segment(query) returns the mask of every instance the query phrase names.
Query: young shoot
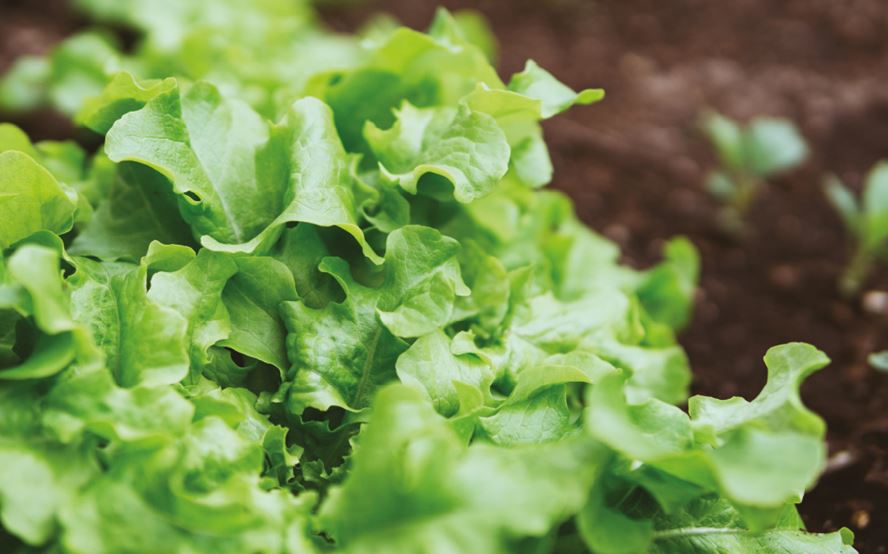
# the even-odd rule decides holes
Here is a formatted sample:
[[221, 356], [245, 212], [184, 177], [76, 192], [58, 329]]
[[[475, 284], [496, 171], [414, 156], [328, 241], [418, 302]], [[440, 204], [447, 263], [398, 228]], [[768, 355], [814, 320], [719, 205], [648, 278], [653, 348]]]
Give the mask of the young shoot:
[[702, 118], [702, 129], [716, 150], [720, 165], [707, 176], [706, 187], [723, 205], [720, 221], [728, 231], [738, 234], [743, 231], [743, 221], [746, 213], [754, 202], [765, 181], [778, 174], [792, 169], [801, 164], [807, 156], [808, 148], [804, 139], [790, 120], [762, 117], [754, 119], [744, 127], [737, 122], [711, 111]]
[[888, 258], [888, 160], [877, 164], [870, 172], [865, 179], [862, 193], [859, 201], [847, 186], [835, 175], [828, 176], [823, 186], [827, 198], [841, 217], [852, 245], [852, 254], [840, 279], [839, 288], [844, 295], [849, 296], [856, 294], [865, 283], [874, 264]]
[[884, 372], [888, 372], [888, 351], [879, 351], [871, 353], [868, 357], [868, 362], [870, 366], [874, 369], [878, 371]]

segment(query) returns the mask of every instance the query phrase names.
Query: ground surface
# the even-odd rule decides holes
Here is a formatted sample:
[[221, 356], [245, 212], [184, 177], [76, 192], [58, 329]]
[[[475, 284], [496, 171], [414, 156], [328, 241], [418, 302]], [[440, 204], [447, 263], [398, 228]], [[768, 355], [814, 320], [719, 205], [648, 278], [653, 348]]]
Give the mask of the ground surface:
[[[806, 383], [803, 399], [828, 421], [831, 467], [801, 507], [810, 530], [823, 531], [846, 525], [854, 529], [862, 553], [888, 552], [888, 374], [879, 374], [865, 365], [868, 352], [888, 348], [888, 314], [867, 313], [860, 300], [842, 300], [834, 289], [847, 252], [842, 226], [819, 192], [822, 174], [833, 171], [856, 187], [871, 164], [888, 155], [888, 88], [881, 81], [888, 70], [888, 5], [881, 0], [736, 0], [608, 1], [576, 0], [504, 0], [475, 2], [442, 0], [448, 8], [476, 7], [488, 16], [501, 43], [501, 67], [504, 75], [521, 69], [525, 59], [532, 58], [574, 87], [601, 86], [609, 92], [605, 103], [572, 111], [546, 126], [556, 168], [555, 186], [574, 197], [581, 218], [622, 245], [627, 263], [643, 267], [657, 260], [664, 240], [679, 233], [690, 237], [702, 253], [703, 273], [694, 321], [681, 337], [695, 372], [694, 391], [717, 396], [754, 395], [765, 380], [761, 357], [770, 345], [793, 340], [809, 341], [827, 352], [834, 363]], [[773, 182], [752, 210], [749, 235], [741, 242], [728, 239], [718, 229], [715, 206], [701, 186], [713, 156], [693, 125], [705, 106], [742, 119], [761, 114], [789, 116], [799, 123], [813, 150], [806, 166]], [[16, 54], [41, 51], [80, 23], [55, 2], [0, 1], [0, 72]], [[388, 10], [410, 26], [424, 27], [432, 17], [435, 1], [381, 0], [347, 8], [325, 7], [325, 16], [338, 29], [352, 29], [373, 10]], [[64, 136], [72, 131], [57, 120], [40, 115], [21, 122], [40, 136]], [[868, 284], [867, 291], [888, 290], [888, 270], [882, 269]]]

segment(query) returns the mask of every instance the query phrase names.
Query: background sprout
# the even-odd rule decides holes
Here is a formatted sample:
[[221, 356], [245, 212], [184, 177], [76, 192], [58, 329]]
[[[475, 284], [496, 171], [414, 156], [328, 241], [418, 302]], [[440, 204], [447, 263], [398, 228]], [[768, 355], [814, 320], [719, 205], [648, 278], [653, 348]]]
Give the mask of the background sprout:
[[885, 259], [888, 252], [888, 162], [883, 161], [876, 165], [866, 177], [860, 202], [847, 186], [835, 175], [827, 177], [824, 184], [824, 190], [827, 198], [839, 214], [847, 230], [848, 236], [852, 243], [852, 255], [840, 279], [839, 288], [844, 295], [853, 295], [863, 286], [874, 263]]
[[708, 175], [706, 185], [709, 192], [725, 205], [720, 218], [726, 229], [732, 232], [742, 232], [744, 215], [753, 203], [765, 180], [796, 167], [804, 161], [809, 151], [805, 141], [792, 122], [784, 119], [765, 117], [753, 119], [746, 127], [715, 112], [710, 112], [703, 117], [702, 129], [716, 150], [720, 166]]

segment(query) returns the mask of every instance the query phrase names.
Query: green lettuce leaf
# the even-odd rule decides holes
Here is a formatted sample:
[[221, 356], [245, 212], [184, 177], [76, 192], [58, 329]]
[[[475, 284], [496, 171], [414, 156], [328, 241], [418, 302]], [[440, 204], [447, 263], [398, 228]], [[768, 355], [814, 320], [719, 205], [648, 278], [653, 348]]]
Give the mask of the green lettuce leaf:
[[385, 279], [381, 287], [377, 308], [380, 320], [394, 334], [401, 337], [416, 337], [429, 333], [450, 322], [456, 298], [471, 293], [462, 280], [457, 258], [459, 247], [457, 241], [442, 235], [436, 230], [420, 226], [407, 226], [390, 234], [387, 241], [385, 264]]
[[234, 259], [238, 271], [224, 286], [221, 299], [230, 319], [230, 334], [218, 344], [274, 366], [283, 373], [288, 367], [286, 352], [286, 328], [279, 312], [283, 302], [296, 301], [297, 295], [293, 277], [285, 265], [270, 257], [239, 257]]
[[[237, 265], [225, 255], [202, 249], [193, 259], [183, 266], [172, 271], [159, 271], [151, 277], [147, 301], [178, 313], [187, 323], [183, 338], [188, 346], [192, 381], [203, 370], [210, 361], [209, 348], [228, 337], [231, 332], [231, 324], [227, 309], [222, 300], [222, 292], [229, 280], [238, 270]], [[151, 258], [155, 260], [167, 256], [156, 242], [152, 247]], [[148, 264], [149, 270], [153, 264]]]
[[50, 377], [62, 371], [75, 361], [88, 366], [99, 363], [99, 355], [91, 342], [87, 331], [75, 321], [61, 275], [59, 254], [57, 250], [36, 244], [26, 244], [16, 250], [4, 264], [0, 273], [0, 311], [6, 328], [4, 340], [5, 360], [0, 366], [0, 380], [26, 380]]
[[269, 130], [265, 122], [244, 103], [224, 98], [215, 87], [207, 83], [198, 83], [186, 91], [174, 90], [157, 96], [139, 110], [127, 113], [112, 126], [107, 135], [105, 151], [113, 162], [132, 161], [146, 165], [158, 171], [170, 180], [180, 198], [179, 204], [185, 218], [198, 234], [215, 236], [224, 241], [241, 242], [249, 240], [267, 226], [280, 210], [280, 199], [277, 180], [266, 178], [261, 172], [269, 170], [256, 161], [257, 151], [268, 142]]
[[285, 302], [282, 306], [283, 318], [288, 330], [287, 343], [288, 358], [292, 364], [287, 376], [292, 380], [288, 388], [289, 407], [295, 413], [301, 413], [306, 406], [326, 411], [331, 405], [358, 410], [367, 407], [375, 389], [380, 385], [395, 379], [395, 360], [406, 348], [406, 344], [394, 335], [380, 322], [374, 307], [374, 291], [354, 281], [348, 266], [342, 259], [326, 258], [320, 263], [320, 270], [336, 279], [345, 294], [343, 302], [331, 302], [321, 309], [310, 308], [304, 302]]
[[[396, 122], [390, 129], [380, 130], [370, 121], [365, 128], [364, 135], [379, 163], [384, 175], [411, 193], [417, 193], [421, 179], [426, 175], [434, 175], [445, 178], [453, 188], [453, 198], [465, 204], [487, 194], [505, 174], [508, 166], [509, 147], [505, 137], [493, 118], [462, 105], [456, 109], [448, 108], [418, 109], [405, 102], [396, 113]], [[429, 190], [440, 195], [436, 189]]]
[[[32, 142], [20, 128], [0, 123], [0, 465], [0, 550], [85, 553], [555, 552], [638, 553], [701, 552], [853, 552], [850, 533], [806, 534], [795, 507], [825, 465], [824, 423], [801, 403], [800, 383], [829, 360], [818, 349], [794, 342], [767, 352], [768, 383], [755, 400], [688, 397], [691, 373], [676, 335], [689, 319], [701, 262], [692, 244], [681, 238], [666, 242], [663, 262], [643, 271], [621, 266], [619, 248], [580, 222], [565, 194], [537, 189], [551, 181], [553, 169], [540, 122], [569, 108], [602, 100], [599, 89], [575, 91], [531, 61], [505, 84], [491, 64], [497, 48], [478, 14], [438, 11], [426, 34], [380, 18], [354, 36], [329, 31], [306, 0], [218, 0], [75, 0], [84, 15], [106, 26], [67, 38], [44, 58], [23, 58], [0, 82], [0, 109], [54, 108], [104, 139], [104, 153], [67, 141]], [[760, 177], [797, 162], [801, 151], [781, 123], [763, 119], [745, 129], [714, 118], [709, 127], [728, 173], [743, 167]], [[114, 39], [126, 28], [125, 51]]]
[[279, 188], [285, 199], [281, 213], [260, 233], [244, 244], [231, 246], [220, 244], [210, 238], [205, 240], [206, 246], [222, 250], [250, 252], [276, 238], [286, 223], [303, 222], [325, 227], [337, 226], [354, 237], [370, 260], [381, 261], [365, 239], [362, 229], [358, 225], [363, 203], [372, 195], [371, 191], [360, 189], [351, 169], [349, 160], [336, 133], [330, 109], [315, 98], [306, 98], [293, 103], [283, 122], [273, 130], [271, 142], [256, 160], [258, 164], [278, 167], [279, 174], [262, 176], [282, 184]]
[[155, 240], [168, 244], [192, 244], [191, 232], [179, 215], [169, 183], [157, 172], [136, 164], [125, 163], [116, 165], [107, 197], [101, 199], [90, 221], [82, 227], [68, 250], [71, 255], [96, 257], [105, 260], [116, 260], [137, 261], [147, 253], [150, 243]]
[[523, 71], [512, 76], [508, 86], [509, 90], [540, 101], [541, 105], [541, 114], [543, 118], [549, 118], [562, 112], [576, 104], [585, 105], [597, 102], [604, 98], [604, 91], [600, 89], [586, 89], [578, 93], [563, 84], [533, 61], [529, 59]]
[[0, 248], [5, 248], [41, 230], [47, 230], [59, 234], [67, 232], [73, 226], [76, 207], [76, 200], [64, 190], [62, 186], [51, 173], [26, 153], [16, 150], [8, 150], [0, 154]]
[[648, 465], [680, 479], [719, 493], [742, 512], [747, 525], [755, 531], [767, 525], [783, 505], [800, 501], [806, 489], [811, 486], [822, 469], [825, 459], [822, 421], [802, 407], [798, 397], [798, 388], [803, 377], [826, 364], [828, 360], [823, 353], [808, 345], [794, 343], [773, 348], [765, 358], [769, 371], [769, 383], [752, 403], [739, 399], [721, 401], [699, 397], [693, 398], [691, 418], [678, 408], [654, 399], [638, 404], [629, 404], [620, 390], [624, 378], [618, 375], [607, 377], [591, 388], [587, 398], [586, 422], [588, 433], [639, 465]]
[[679, 512], [672, 514], [660, 514], [644, 518], [647, 501], [629, 492], [635, 505], [633, 519], [605, 507], [600, 496], [598, 501], [587, 505], [578, 519], [583, 537], [594, 551], [604, 554], [614, 554], [634, 552], [649, 552], [653, 554], [711, 554], [723, 552], [748, 552], [753, 554], [779, 552], [810, 552], [814, 554], [851, 554], [857, 551], [850, 546], [853, 536], [847, 529], [827, 534], [812, 534], [804, 532], [798, 515], [792, 510], [787, 511], [773, 529], [763, 532], [753, 532], [746, 527], [739, 513], [723, 500], [712, 497], [702, 498], [691, 503]]
[[332, 489], [320, 512], [320, 520], [342, 552], [377, 552], [381, 549], [391, 552], [442, 551], [511, 552], [517, 538], [543, 535], [552, 525], [565, 519], [580, 508], [586, 496], [584, 491], [600, 468], [601, 450], [569, 440], [547, 448], [533, 447], [506, 449], [484, 445], [466, 446], [416, 389], [395, 385], [381, 390], [376, 400], [373, 414], [354, 457], [354, 465], [344, 483]]
[[174, 309], [157, 303], [150, 298], [147, 289], [147, 265], [143, 263], [137, 266], [129, 264], [103, 264], [84, 258], [76, 258], [77, 271], [69, 278], [72, 311], [74, 318], [89, 328], [96, 343], [105, 354], [107, 367], [121, 386], [173, 384], [188, 376], [189, 362], [187, 350], [190, 344], [184, 339], [189, 322]]
[[419, 338], [397, 359], [396, 368], [398, 377], [403, 383], [414, 385], [427, 392], [438, 412], [445, 416], [451, 416], [460, 410], [460, 394], [459, 385], [478, 388], [483, 396], [490, 396], [489, 388], [494, 378], [493, 370], [481, 360], [470, 354], [455, 355], [451, 347], [451, 339], [440, 330]]
[[[296, 102], [281, 125], [272, 127], [244, 103], [223, 97], [215, 87], [207, 83], [199, 83], [185, 91], [175, 89], [157, 96], [139, 110], [127, 113], [112, 126], [107, 137], [106, 152], [114, 162], [135, 161], [157, 170], [172, 182], [184, 217], [208, 247], [219, 250], [253, 252], [274, 243], [285, 223], [303, 221], [324, 226], [339, 226], [358, 240], [367, 255], [375, 260], [377, 256], [365, 241], [358, 223], [360, 203], [345, 153], [335, 133], [329, 108], [310, 97]], [[206, 114], [213, 114], [208, 122], [203, 119]]]
[[154, 98], [175, 88], [177, 82], [173, 78], [139, 81], [131, 73], [123, 71], [114, 75], [99, 95], [90, 97], [83, 102], [75, 117], [75, 121], [79, 124], [87, 127], [100, 134], [106, 134], [117, 120], [125, 114], [142, 108], [146, 103]]

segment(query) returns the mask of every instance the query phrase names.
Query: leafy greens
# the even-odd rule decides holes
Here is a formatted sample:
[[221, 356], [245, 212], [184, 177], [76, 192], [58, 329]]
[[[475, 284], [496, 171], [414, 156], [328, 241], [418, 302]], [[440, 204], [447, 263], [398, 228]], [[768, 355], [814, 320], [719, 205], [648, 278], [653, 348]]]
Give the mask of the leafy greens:
[[476, 15], [439, 12], [427, 33], [380, 23], [350, 37], [325, 31], [307, 4], [285, 0], [238, 2], [76, 0], [95, 20], [137, 29], [141, 37], [131, 52], [121, 51], [110, 32], [89, 32], [66, 40], [45, 58], [23, 58], [0, 83], [0, 104], [13, 111], [49, 104], [105, 138], [102, 150], [90, 156], [72, 142], [33, 142], [12, 124], [0, 127], [0, 545], [12, 552], [374, 553], [515, 552], [854, 552], [849, 531], [808, 535], [794, 507], [824, 467], [824, 425], [798, 398], [802, 379], [829, 362], [814, 346], [796, 343], [775, 347], [765, 356], [769, 382], [756, 400], [687, 398], [691, 372], [674, 334], [688, 321], [699, 265], [695, 249], [683, 238], [668, 243], [662, 264], [643, 272], [620, 266], [616, 247], [580, 223], [563, 194], [539, 189], [551, 180], [552, 167], [539, 122], [571, 107], [601, 100], [601, 90], [572, 91], [532, 61], [505, 84], [491, 65], [491, 37]]

